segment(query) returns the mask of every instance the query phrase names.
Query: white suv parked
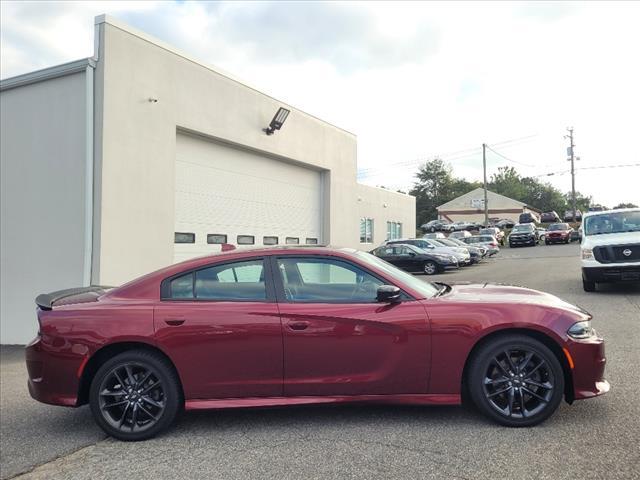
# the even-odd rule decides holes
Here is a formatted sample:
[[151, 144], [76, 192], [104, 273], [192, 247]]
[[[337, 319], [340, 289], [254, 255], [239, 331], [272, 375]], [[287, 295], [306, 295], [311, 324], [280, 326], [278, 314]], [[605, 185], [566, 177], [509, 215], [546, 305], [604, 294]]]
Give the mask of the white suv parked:
[[612, 282], [640, 281], [640, 208], [631, 208], [596, 212], [589, 212], [584, 215], [582, 225], [583, 232], [581, 246], [583, 289], [589, 292], [595, 291], [597, 283]]

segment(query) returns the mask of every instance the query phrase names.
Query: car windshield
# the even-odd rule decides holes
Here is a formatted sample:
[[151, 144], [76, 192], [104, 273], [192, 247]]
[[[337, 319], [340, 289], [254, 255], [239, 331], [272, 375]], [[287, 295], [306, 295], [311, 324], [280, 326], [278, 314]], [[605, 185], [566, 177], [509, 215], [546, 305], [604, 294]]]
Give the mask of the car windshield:
[[594, 235], [614, 233], [631, 232], [640, 231], [640, 210], [634, 210], [623, 212], [614, 212], [586, 217], [584, 221], [584, 231], [585, 235]]
[[569, 225], [565, 223], [562, 223], [558, 224], [553, 224], [549, 226], [548, 230], [552, 231], [563, 230], [567, 230], [569, 229]]
[[444, 246], [453, 247], [457, 247], [459, 246], [455, 241], [447, 239], [438, 239], [437, 242], [438, 243]]
[[531, 231], [531, 227], [528, 223], [528, 225], [518, 225], [514, 226], [513, 231], [516, 232], [520, 232]]
[[422, 280], [394, 266], [389, 263], [366, 252], [360, 251], [356, 252], [356, 256], [365, 263], [373, 266], [383, 271], [393, 279], [402, 284], [403, 283], [425, 296], [423, 298], [429, 298], [434, 296], [440, 292], [440, 288], [433, 284]]

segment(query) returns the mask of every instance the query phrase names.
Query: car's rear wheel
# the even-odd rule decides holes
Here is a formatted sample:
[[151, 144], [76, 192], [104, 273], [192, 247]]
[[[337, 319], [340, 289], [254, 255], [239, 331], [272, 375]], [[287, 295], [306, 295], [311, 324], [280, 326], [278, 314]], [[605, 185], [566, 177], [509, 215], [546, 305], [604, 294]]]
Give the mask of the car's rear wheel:
[[425, 274], [430, 275], [436, 274], [438, 271], [438, 266], [435, 262], [431, 261], [426, 261], [423, 266], [423, 270]]
[[151, 438], [170, 426], [178, 413], [181, 399], [178, 381], [175, 371], [161, 355], [152, 352], [136, 350], [122, 353], [105, 362], [98, 370], [91, 384], [89, 403], [95, 421], [109, 435], [124, 441], [136, 441]]
[[592, 281], [588, 281], [584, 279], [583, 280], [583, 290], [587, 292], [595, 292], [596, 290], [596, 283]]
[[512, 427], [522, 427], [536, 425], [547, 419], [559, 407], [564, 391], [564, 379], [562, 367], [558, 359], [551, 350], [542, 343], [530, 337], [521, 335], [506, 335], [491, 340], [483, 346], [474, 356], [468, 372], [469, 393], [474, 403], [485, 415], [501, 424]]

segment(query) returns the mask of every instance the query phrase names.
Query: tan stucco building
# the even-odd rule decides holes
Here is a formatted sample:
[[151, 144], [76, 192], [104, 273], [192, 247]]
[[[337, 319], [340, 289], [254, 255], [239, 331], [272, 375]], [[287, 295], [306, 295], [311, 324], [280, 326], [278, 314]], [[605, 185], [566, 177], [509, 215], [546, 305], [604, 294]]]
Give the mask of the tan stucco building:
[[[327, 244], [369, 249], [390, 237], [415, 232], [415, 199], [409, 196], [356, 183], [356, 136], [284, 103], [108, 16], [96, 17], [94, 57], [0, 81], [2, 193], [1, 343], [26, 343], [36, 331], [33, 299], [38, 293], [90, 284], [117, 285], [144, 273], [182, 259], [215, 251], [224, 242], [243, 246], [281, 244]], [[281, 130], [267, 136], [263, 130], [281, 107], [291, 111]]]
[[[478, 188], [437, 207], [438, 215], [439, 219], [445, 220], [451, 222], [465, 221], [483, 223], [485, 219], [484, 204], [484, 188]], [[520, 214], [530, 212], [535, 216], [539, 216], [541, 212], [537, 209], [519, 201], [487, 190], [487, 195], [488, 215], [490, 219], [508, 219], [517, 223]]]

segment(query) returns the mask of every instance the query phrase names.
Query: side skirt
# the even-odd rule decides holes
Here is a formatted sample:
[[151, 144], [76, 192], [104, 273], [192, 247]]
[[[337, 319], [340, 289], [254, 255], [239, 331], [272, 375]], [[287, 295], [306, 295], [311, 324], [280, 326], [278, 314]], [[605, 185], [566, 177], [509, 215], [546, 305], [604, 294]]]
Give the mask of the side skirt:
[[461, 394], [399, 394], [397, 395], [364, 395], [342, 396], [309, 396], [287, 397], [256, 397], [212, 399], [199, 399], [185, 400], [185, 410], [262, 407], [321, 404], [363, 403], [407, 405], [461, 405]]

